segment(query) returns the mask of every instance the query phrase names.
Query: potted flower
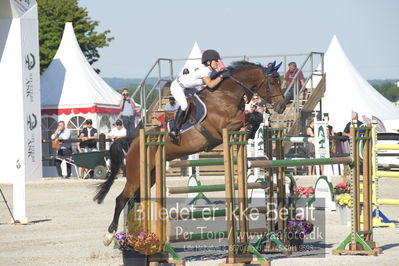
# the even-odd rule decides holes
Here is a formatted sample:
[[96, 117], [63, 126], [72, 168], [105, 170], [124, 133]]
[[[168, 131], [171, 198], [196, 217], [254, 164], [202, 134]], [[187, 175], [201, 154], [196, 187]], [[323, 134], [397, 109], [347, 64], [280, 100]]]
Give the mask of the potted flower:
[[309, 197], [314, 195], [315, 191], [312, 187], [297, 186], [293, 191], [293, 197], [295, 205], [296, 208], [308, 206], [307, 203], [309, 201]]
[[127, 224], [126, 228], [127, 232], [121, 232], [117, 233], [114, 237], [114, 248], [118, 249], [122, 251], [124, 266], [131, 265], [147, 265], [147, 261], [148, 255], [159, 253], [164, 247], [164, 243], [161, 243], [158, 237], [155, 233], [151, 232], [144, 232], [142, 229], [142, 222], [140, 217], [136, 217], [138, 212], [136, 206], [129, 211], [127, 219]]
[[335, 195], [345, 194], [346, 193], [350, 193], [350, 188], [347, 184], [343, 183], [340, 183], [335, 186], [333, 191]]
[[351, 197], [349, 193], [343, 193], [345, 194], [336, 195], [335, 200], [337, 206], [336, 207], [340, 215], [340, 218], [341, 224], [345, 224], [346, 225], [351, 219]]
[[305, 236], [306, 235], [310, 234], [313, 230], [314, 225], [311, 222], [304, 219], [297, 219], [293, 220], [288, 220], [287, 223], [286, 231], [287, 235], [287, 238], [292, 249], [297, 250], [299, 250], [302, 245], [303, 245]]
[[120, 232], [115, 235], [114, 248], [121, 250], [123, 255], [123, 261], [125, 266], [130, 265], [147, 265], [147, 255], [153, 254], [159, 252], [157, 245], [159, 244], [159, 240], [156, 234], [152, 233], [140, 232], [136, 234], [127, 234], [124, 232]]

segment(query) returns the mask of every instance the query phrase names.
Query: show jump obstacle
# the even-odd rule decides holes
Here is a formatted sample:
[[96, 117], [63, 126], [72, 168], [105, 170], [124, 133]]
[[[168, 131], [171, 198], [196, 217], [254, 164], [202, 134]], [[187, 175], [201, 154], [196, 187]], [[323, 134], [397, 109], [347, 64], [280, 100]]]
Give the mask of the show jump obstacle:
[[374, 209], [373, 212], [373, 226], [386, 226], [394, 228], [396, 227], [396, 223], [390, 220], [380, 209], [380, 205], [399, 205], [399, 199], [393, 199], [379, 198], [379, 192], [378, 185], [379, 179], [384, 178], [399, 178], [399, 172], [389, 171], [378, 171], [378, 152], [388, 150], [399, 150], [399, 144], [377, 144], [377, 137], [376, 128], [374, 125], [372, 134], [373, 140], [373, 157], [372, 161], [373, 165], [373, 188], [372, 201]]
[[[159, 253], [149, 256], [149, 261], [151, 266], [156, 266], [160, 262], [164, 262], [173, 263], [178, 266], [183, 266], [186, 264], [171, 247], [167, 241], [166, 224], [166, 219], [165, 219], [159, 215], [152, 216], [153, 213], [157, 214], [161, 213], [162, 208], [166, 207], [166, 177], [165, 173], [166, 165], [165, 153], [166, 143], [165, 141], [166, 135], [164, 128], [159, 132], [145, 132], [144, 129], [140, 129], [140, 197], [142, 204], [142, 211], [143, 219], [142, 230], [145, 232], [155, 232], [159, 239], [160, 243], [164, 244], [163, 250]], [[155, 204], [153, 204], [151, 194], [151, 166], [153, 162], [155, 166], [155, 179], [156, 191]], [[151, 148], [155, 150], [155, 157], [149, 156]]]
[[[332, 254], [352, 254], [375, 255], [382, 253], [382, 249], [376, 247], [373, 237], [372, 201], [372, 152], [373, 146], [372, 131], [372, 127], [363, 127], [355, 128], [351, 127], [351, 139], [353, 163], [351, 183], [352, 210], [351, 228], [351, 232], [337, 248], [338, 249], [332, 251]], [[361, 173], [361, 162], [360, 155], [363, 154], [362, 176]], [[363, 220], [361, 224], [361, 211], [363, 216]], [[363, 189], [361, 193], [361, 181]], [[363, 200], [361, 203], [361, 195]]]
[[[248, 236], [255, 231], [262, 231], [254, 229], [250, 230], [244, 210], [248, 208], [248, 188], [265, 188], [265, 184], [259, 183], [247, 183], [247, 167], [253, 168], [258, 167], [273, 169], [277, 168], [277, 191], [285, 191], [283, 167], [290, 166], [332, 164], [352, 164], [352, 195], [353, 203], [351, 232], [332, 254], [359, 254], [376, 255], [382, 251], [376, 247], [373, 237], [372, 200], [372, 127], [351, 128], [352, 157], [292, 160], [283, 160], [283, 151], [275, 153], [278, 160], [258, 160], [247, 162], [245, 132], [229, 132], [224, 128], [223, 133], [224, 159], [182, 161], [178, 163], [192, 166], [201, 165], [225, 165], [225, 184], [196, 187], [182, 187], [168, 188], [171, 194], [194, 192], [219, 191], [226, 191], [226, 209], [215, 212], [213, 216], [227, 216], [227, 232], [209, 232], [204, 235], [194, 235], [188, 240], [197, 240], [225, 238], [227, 233], [229, 251], [226, 262], [220, 265], [241, 265], [245, 263], [254, 263], [262, 265], [270, 265], [268, 261], [249, 243]], [[150, 175], [152, 171], [149, 167], [151, 160], [155, 160], [156, 205], [145, 205], [144, 215], [150, 216], [155, 207], [157, 212], [166, 205], [165, 160], [165, 132], [151, 133], [140, 129], [141, 161], [141, 200], [151, 200], [151, 195], [150, 191], [151, 185]], [[184, 261], [174, 252], [167, 241], [166, 220], [158, 220], [154, 223], [149, 222], [144, 226], [148, 231], [156, 232], [164, 246], [164, 250], [149, 261], [166, 261], [180, 265], [184, 265]], [[287, 249], [281, 243], [277, 237], [274, 243], [278, 250], [283, 252]], [[149, 158], [147, 149], [156, 149], [156, 158]], [[185, 214], [185, 218], [200, 218], [197, 212]], [[277, 221], [278, 230], [285, 230], [284, 221]], [[182, 240], [172, 236], [169, 242], [178, 242]], [[284, 207], [285, 201], [276, 204], [279, 209]], [[361, 153], [363, 157], [363, 172], [361, 177]], [[269, 198], [274, 199], [274, 192], [270, 192]], [[270, 172], [267, 180], [271, 182], [272, 174]], [[257, 261], [253, 261], [253, 255], [257, 256]], [[361, 222], [360, 215], [362, 211], [363, 221]], [[273, 250], [273, 245], [268, 246]], [[237, 184], [233, 183], [236, 178]], [[237, 221], [235, 216], [240, 217]], [[237, 207], [239, 211], [234, 211]], [[170, 254], [173, 259], [169, 259]], [[361, 190], [361, 182], [363, 186]]]
[[[248, 205], [247, 198], [248, 185], [246, 178], [247, 168], [245, 132], [229, 132], [224, 128], [223, 134], [225, 177], [225, 183], [224, 188], [218, 187], [205, 186], [203, 191], [207, 191], [217, 189], [222, 189], [226, 191], [226, 209], [214, 214], [216, 216], [227, 216], [227, 231], [223, 232], [208, 232], [203, 235], [194, 235], [188, 240], [194, 240], [224, 238], [228, 238], [228, 255], [226, 262], [220, 265], [241, 265], [248, 263], [263, 265], [269, 265], [269, 262], [249, 243], [248, 239], [249, 235], [260, 230], [249, 230], [249, 226], [247, 218]], [[145, 202], [151, 200], [151, 170], [149, 166], [153, 161], [155, 164], [155, 178], [156, 204], [143, 204], [143, 214], [146, 222], [143, 226], [143, 230], [150, 232], [155, 232], [158, 236], [161, 243], [165, 243], [163, 251], [150, 257], [149, 260], [154, 265], [159, 262], [164, 262], [164, 261], [178, 265], [184, 265], [184, 261], [176, 254], [167, 241], [166, 228], [166, 219], [161, 219], [157, 214], [154, 221], [152, 213], [160, 213], [162, 208], [166, 208], [165, 158], [165, 131], [154, 133], [146, 132], [142, 129], [140, 130], [141, 178], [141, 200]], [[149, 149], [156, 149], [156, 154], [155, 158], [150, 158], [149, 153]], [[178, 193], [182, 193], [182, 188], [170, 189]], [[189, 214], [191, 218], [200, 218], [194, 213]], [[171, 236], [171, 242], [177, 242], [180, 240]], [[251, 185], [251, 187], [265, 187], [262, 185]], [[238, 222], [235, 216], [238, 211]], [[237, 185], [233, 184], [235, 179], [237, 180]], [[238, 198], [235, 192], [236, 188], [238, 191]], [[257, 260], [252, 260], [255, 254]], [[168, 258], [171, 254], [172, 259]]]

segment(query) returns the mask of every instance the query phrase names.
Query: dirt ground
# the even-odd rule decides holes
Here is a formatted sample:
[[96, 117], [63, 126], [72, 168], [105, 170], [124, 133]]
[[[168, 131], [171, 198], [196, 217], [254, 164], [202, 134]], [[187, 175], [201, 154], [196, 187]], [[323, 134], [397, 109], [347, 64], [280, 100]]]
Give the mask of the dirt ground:
[[[38, 182], [26, 183], [26, 194], [27, 216], [32, 225], [10, 225], [11, 218], [4, 203], [0, 201], [0, 265], [123, 265], [122, 257], [120, 252], [112, 247], [104, 247], [102, 243], [102, 237], [111, 220], [114, 207], [115, 198], [123, 188], [124, 181], [123, 178], [116, 180], [103, 205], [99, 205], [93, 202], [94, 187], [99, 181], [95, 180], [61, 179], [48, 179]], [[272, 265], [291, 265], [297, 263], [306, 263], [306, 265], [358, 265], [362, 264], [379, 265], [399, 265], [399, 228], [375, 228], [374, 235], [378, 246], [384, 250], [384, 254], [375, 257], [371, 256], [337, 256], [331, 255], [331, 250], [337, 246], [346, 236], [350, 232], [350, 227], [339, 224], [339, 217], [337, 212], [326, 212], [326, 231], [325, 258], [311, 258], [299, 255], [292, 257], [263, 255], [272, 258]], [[385, 179], [381, 182], [380, 194], [387, 198], [398, 198], [399, 180], [391, 179]], [[383, 206], [382, 210], [393, 220], [399, 220], [399, 206]], [[0, 185], [2, 190], [11, 206], [12, 204], [12, 185]], [[203, 184], [222, 183], [222, 177], [202, 177]], [[173, 185], [186, 184], [186, 180], [179, 177], [173, 177], [167, 182]], [[298, 183], [308, 185], [315, 179], [308, 177], [298, 177]], [[204, 257], [199, 256], [196, 261], [190, 261], [186, 265], [203, 265]], [[217, 265], [225, 260], [219, 258], [215, 260], [208, 260], [207, 265]]]

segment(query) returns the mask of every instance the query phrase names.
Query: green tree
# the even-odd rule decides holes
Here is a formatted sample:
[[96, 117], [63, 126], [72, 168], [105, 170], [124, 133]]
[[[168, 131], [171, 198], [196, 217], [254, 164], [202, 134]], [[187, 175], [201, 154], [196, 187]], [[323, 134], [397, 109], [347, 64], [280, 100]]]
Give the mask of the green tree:
[[[64, 28], [66, 22], [72, 22], [79, 45], [89, 63], [92, 64], [98, 60], [100, 56], [98, 52], [98, 48], [109, 46], [109, 42], [113, 40], [113, 37], [107, 37], [110, 32], [108, 29], [102, 33], [95, 32], [95, 29], [100, 23], [91, 19], [88, 15], [87, 9], [78, 6], [78, 0], [38, 0], [39, 26], [40, 63], [41, 69], [41, 73], [43, 73], [51, 62], [59, 46]], [[98, 74], [100, 69], [95, 69]]]
[[390, 101], [395, 102], [399, 100], [399, 89], [396, 85], [396, 84], [389, 82], [385, 82], [381, 84], [374, 85], [374, 88]]

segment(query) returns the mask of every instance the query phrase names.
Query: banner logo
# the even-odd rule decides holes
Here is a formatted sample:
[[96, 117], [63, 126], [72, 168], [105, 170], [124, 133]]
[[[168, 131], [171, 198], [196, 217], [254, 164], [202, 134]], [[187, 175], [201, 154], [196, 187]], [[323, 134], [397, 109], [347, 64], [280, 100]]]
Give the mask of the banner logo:
[[25, 56], [25, 66], [29, 69], [27, 70], [32, 70], [35, 66], [36, 62], [35, 60], [35, 56], [31, 53], [30, 53]]
[[31, 6], [31, 5], [36, 3], [36, 1], [32, 0], [14, 0], [13, 3], [15, 7], [18, 11], [20, 15], [21, 15], [27, 11]]
[[35, 114], [33, 113], [29, 115], [28, 114], [27, 123], [28, 127], [31, 131], [35, 129], [37, 125], [37, 118]]

